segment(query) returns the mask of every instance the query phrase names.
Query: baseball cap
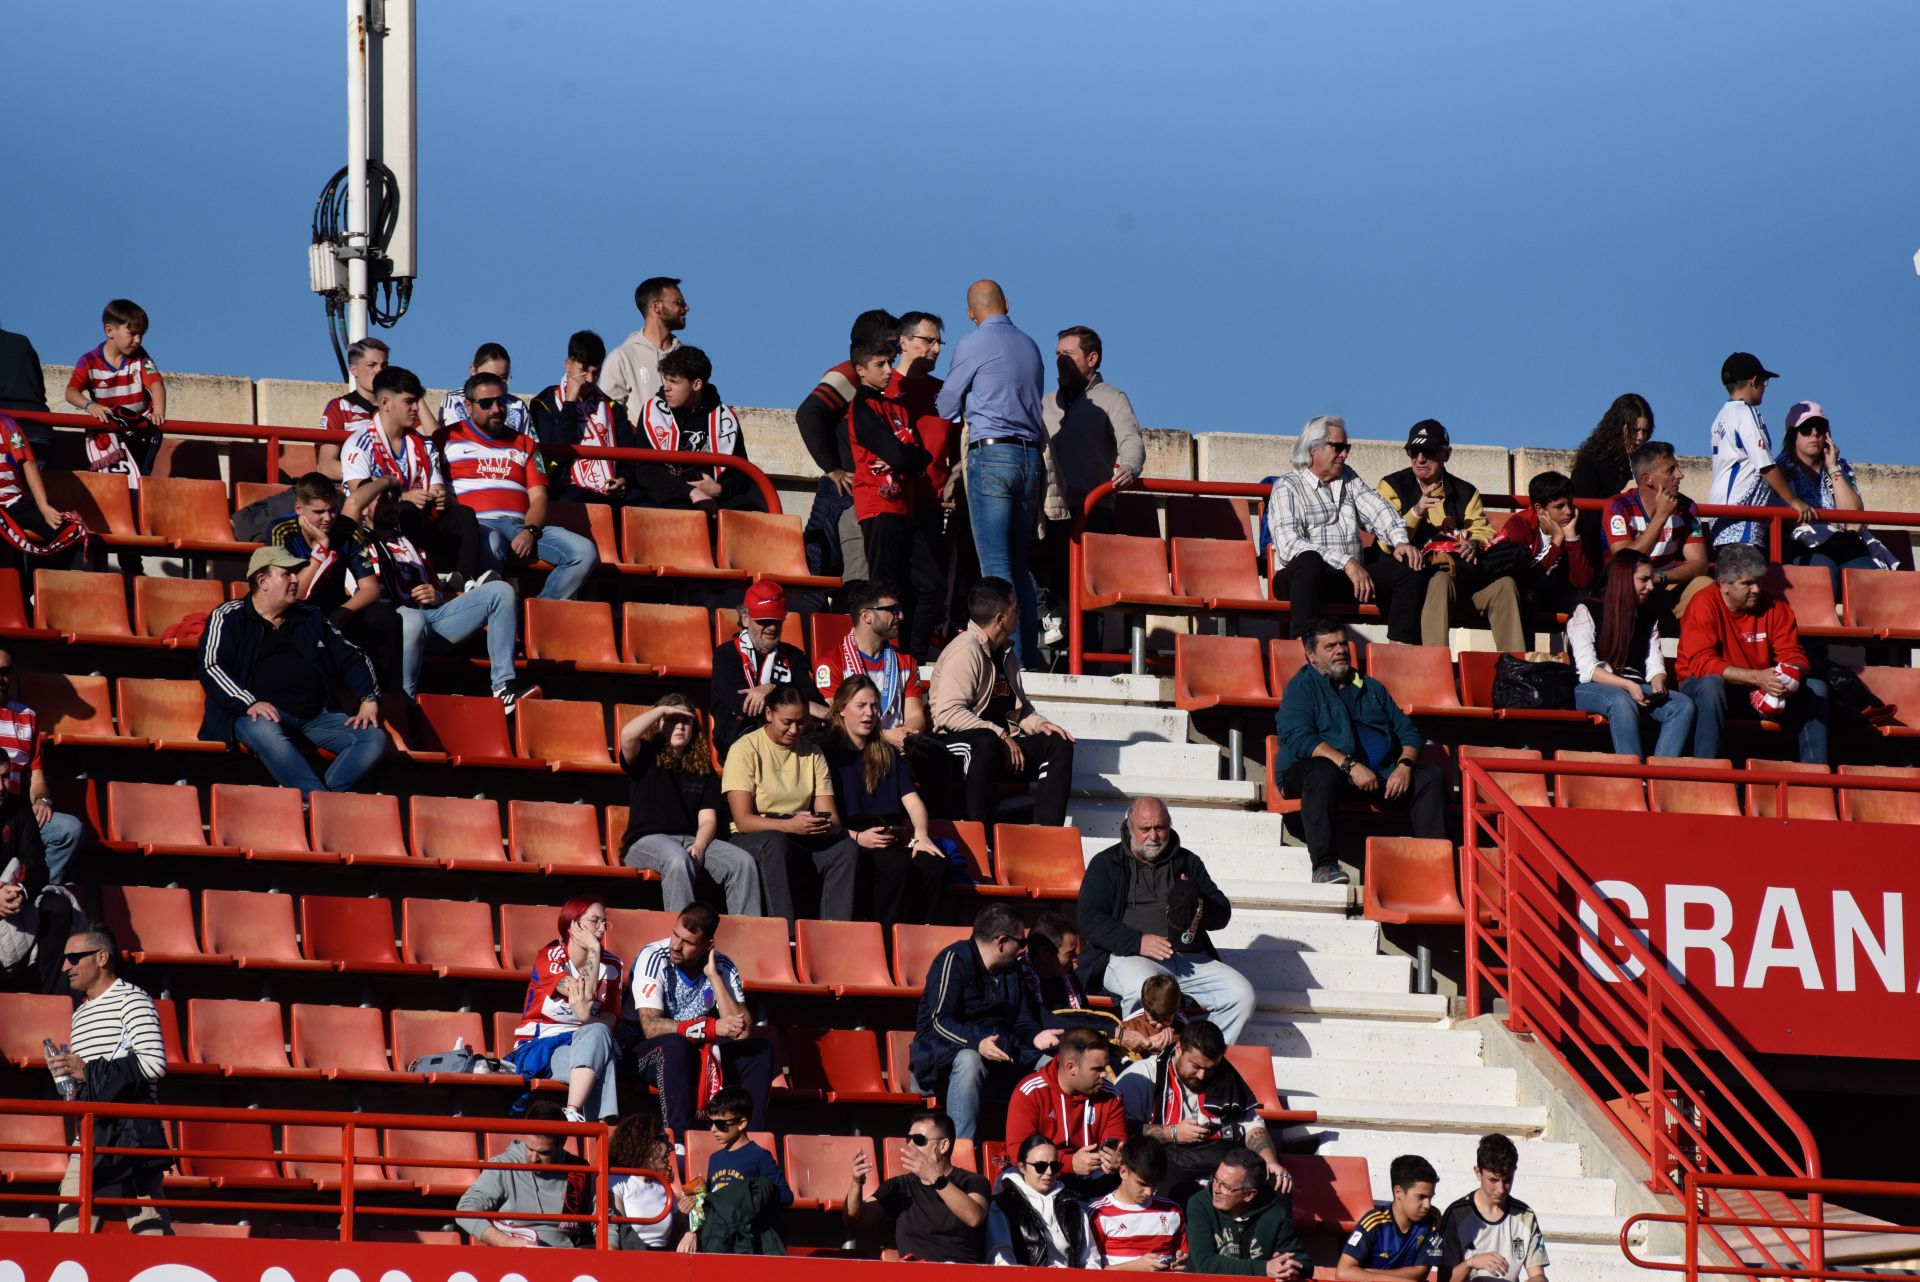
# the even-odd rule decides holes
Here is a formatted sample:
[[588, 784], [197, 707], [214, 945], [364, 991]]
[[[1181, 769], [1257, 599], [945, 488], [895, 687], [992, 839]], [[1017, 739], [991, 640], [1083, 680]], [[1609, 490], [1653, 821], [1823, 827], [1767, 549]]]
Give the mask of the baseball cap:
[[1809, 401], [1802, 401], [1794, 404], [1788, 411], [1786, 417], [1786, 430], [1790, 435], [1804, 422], [1817, 419], [1824, 423], [1828, 422], [1824, 409], [1817, 403]]
[[277, 567], [296, 571], [306, 564], [305, 559], [297, 556], [282, 546], [269, 545], [258, 548], [251, 554], [246, 572], [249, 579], [264, 568]]
[[778, 583], [763, 581], [754, 584], [747, 589], [742, 604], [749, 618], [761, 621], [784, 620], [787, 611], [784, 591]]
[[1722, 369], [1722, 385], [1734, 385], [1753, 378], [1777, 379], [1780, 375], [1765, 368], [1758, 358], [1748, 352], [1734, 352], [1724, 361]]
[[1446, 428], [1435, 419], [1424, 419], [1414, 425], [1410, 430], [1405, 449], [1410, 454], [1416, 451], [1431, 452], [1450, 448], [1450, 439]]

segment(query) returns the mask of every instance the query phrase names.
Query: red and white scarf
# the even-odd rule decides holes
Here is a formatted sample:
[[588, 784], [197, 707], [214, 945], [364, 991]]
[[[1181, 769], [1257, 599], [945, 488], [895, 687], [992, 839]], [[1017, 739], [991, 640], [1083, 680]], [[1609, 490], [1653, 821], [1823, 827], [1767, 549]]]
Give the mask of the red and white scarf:
[[[663, 391], [647, 401], [641, 424], [650, 449], [662, 451], [708, 452], [725, 455], [734, 454], [740, 437], [740, 425], [731, 407], [719, 402], [707, 415], [705, 433], [694, 432], [695, 437], [704, 436], [705, 440], [685, 439], [672, 409], [666, 404]], [[712, 471], [716, 479], [727, 470], [722, 467], [714, 467]], [[687, 465], [695, 470], [706, 471], [705, 466]]]

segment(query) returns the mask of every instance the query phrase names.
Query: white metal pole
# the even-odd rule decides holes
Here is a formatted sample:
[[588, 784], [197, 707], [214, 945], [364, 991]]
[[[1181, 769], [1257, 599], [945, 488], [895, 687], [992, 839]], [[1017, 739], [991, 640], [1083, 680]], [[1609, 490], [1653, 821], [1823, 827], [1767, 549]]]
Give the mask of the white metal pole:
[[348, 296], [347, 326], [349, 343], [368, 336], [368, 164], [368, 0], [347, 0], [348, 120]]

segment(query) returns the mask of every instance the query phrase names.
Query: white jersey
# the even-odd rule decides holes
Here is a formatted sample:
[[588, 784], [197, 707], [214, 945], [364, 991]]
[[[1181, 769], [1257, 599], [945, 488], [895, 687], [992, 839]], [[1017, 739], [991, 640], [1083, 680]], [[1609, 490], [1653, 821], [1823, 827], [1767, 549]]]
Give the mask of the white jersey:
[[1447, 1209], [1442, 1224], [1444, 1271], [1449, 1271], [1465, 1260], [1481, 1253], [1500, 1256], [1508, 1263], [1504, 1272], [1479, 1271], [1469, 1274], [1469, 1282], [1479, 1279], [1501, 1279], [1507, 1282], [1521, 1282], [1536, 1270], [1545, 1270], [1549, 1263], [1543, 1235], [1534, 1212], [1525, 1203], [1508, 1196], [1501, 1219], [1490, 1221], [1481, 1216], [1471, 1193], [1457, 1200]]

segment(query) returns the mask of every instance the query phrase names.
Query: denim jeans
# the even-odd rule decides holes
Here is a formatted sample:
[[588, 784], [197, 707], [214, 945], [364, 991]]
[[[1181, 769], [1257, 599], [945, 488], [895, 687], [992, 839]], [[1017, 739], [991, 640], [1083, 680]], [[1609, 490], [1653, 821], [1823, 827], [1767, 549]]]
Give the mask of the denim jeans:
[[1146, 980], [1156, 974], [1169, 974], [1178, 981], [1182, 994], [1209, 1010], [1208, 1018], [1219, 1027], [1231, 1047], [1255, 1009], [1255, 992], [1250, 982], [1229, 964], [1198, 953], [1177, 953], [1161, 962], [1141, 956], [1109, 957], [1102, 984], [1122, 1005], [1124, 1018], [1129, 1018], [1140, 1011], [1140, 989]]
[[555, 1050], [551, 1057], [547, 1076], [556, 1082], [569, 1083], [573, 1068], [590, 1068], [595, 1074], [595, 1092], [588, 1105], [581, 1110], [588, 1120], [603, 1120], [618, 1117], [616, 1080], [613, 1065], [615, 1046], [611, 1031], [604, 1023], [586, 1023], [573, 1032], [570, 1043]]
[[1015, 650], [1024, 668], [1037, 663], [1038, 613], [1035, 585], [1029, 567], [1030, 548], [1044, 497], [1045, 465], [1041, 449], [1013, 443], [996, 443], [971, 450], [967, 457], [967, 502], [981, 575], [1006, 578], [1013, 586], [1020, 617]]
[[[1670, 690], [1664, 699], [1650, 702], [1644, 709], [1635, 704], [1628, 692], [1621, 687], [1595, 681], [1578, 684], [1574, 692], [1575, 707], [1581, 711], [1600, 714], [1607, 718], [1613, 752], [1643, 758], [1640, 717], [1643, 711], [1660, 727], [1654, 751], [1658, 756], [1680, 756], [1685, 754], [1695, 722], [1695, 707], [1688, 694]], [[1642, 684], [1643, 693], [1652, 694], [1651, 686]]]
[[[574, 532], [551, 525], [542, 527], [536, 548], [539, 558], [554, 566], [538, 598], [549, 600], [575, 599], [597, 563], [597, 548], [592, 541]], [[512, 555], [509, 544], [526, 526], [521, 514], [497, 512], [480, 514], [479, 521], [485, 536], [488, 563], [495, 571], [503, 571]]]
[[[299, 788], [304, 798], [315, 791], [349, 791], [377, 766], [386, 749], [387, 737], [378, 726], [362, 729], [348, 727], [346, 715], [330, 708], [303, 722], [283, 712], [278, 722], [241, 716], [235, 727], [235, 737], [260, 757], [279, 786]], [[317, 777], [292, 738], [297, 735], [317, 747], [336, 754], [323, 779]]]
[[81, 821], [73, 816], [55, 812], [39, 829], [44, 850], [49, 883], [64, 884], [67, 880], [65, 873], [76, 852], [83, 830]]
[[[1828, 761], [1829, 692], [1825, 681], [1808, 677], [1788, 701], [1782, 713], [1770, 718], [1784, 723], [1796, 733], [1799, 762], [1825, 765]], [[1680, 688], [1695, 704], [1693, 757], [1718, 758], [1728, 695], [1728, 683], [1719, 675], [1689, 678]], [[1737, 687], [1738, 696], [1747, 707], [1746, 698], [1749, 687]]]
[[495, 581], [469, 590], [433, 609], [400, 608], [402, 636], [402, 688], [408, 696], [416, 696], [427, 646], [436, 641], [447, 647], [458, 644], [485, 626], [492, 687], [496, 692], [511, 685], [515, 677], [514, 659], [518, 622], [517, 596], [511, 583]]
[[981, 1099], [992, 1065], [974, 1049], [966, 1049], [959, 1052], [951, 1064], [944, 1099], [945, 1110], [953, 1122], [957, 1139], [969, 1139], [976, 1135]]

